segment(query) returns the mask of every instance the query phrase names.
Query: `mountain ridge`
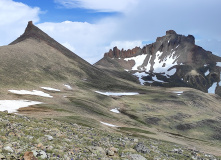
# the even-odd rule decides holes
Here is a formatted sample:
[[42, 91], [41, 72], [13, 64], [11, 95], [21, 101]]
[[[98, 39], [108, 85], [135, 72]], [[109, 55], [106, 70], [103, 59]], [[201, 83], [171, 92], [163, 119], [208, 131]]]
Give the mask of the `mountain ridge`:
[[[116, 46], [108, 52], [103, 55], [105, 56], [94, 65], [98, 67], [110, 72], [111, 73], [116, 72], [120, 72], [127, 71], [138, 78], [141, 84], [148, 85], [152, 85], [170, 87], [176, 87], [178, 86], [195, 88], [205, 92], [217, 81], [216, 93], [221, 95], [220, 88], [221, 84], [220, 81], [221, 61], [221, 57], [212, 54], [212, 52], [204, 50], [202, 47], [196, 45], [194, 36], [190, 35], [186, 36], [177, 34], [174, 30], [166, 31], [166, 35], [162, 37], [157, 37], [156, 42], [144, 46], [143, 48], [137, 47], [127, 50], [119, 50]], [[158, 78], [158, 81], [153, 80]], [[209, 74], [207, 73], [209, 70]]]

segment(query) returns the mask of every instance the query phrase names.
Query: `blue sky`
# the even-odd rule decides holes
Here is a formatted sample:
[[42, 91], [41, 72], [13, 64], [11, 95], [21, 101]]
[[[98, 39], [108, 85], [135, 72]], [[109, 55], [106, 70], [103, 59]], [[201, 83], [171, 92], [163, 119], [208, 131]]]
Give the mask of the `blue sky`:
[[68, 8], [64, 6], [61, 4], [57, 3], [53, 0], [13, 0], [16, 2], [21, 2], [31, 7], [38, 7], [40, 8], [42, 13], [39, 15], [40, 19], [41, 20], [37, 23], [50, 22], [55, 22], [57, 23], [65, 21], [71, 21], [84, 22], [88, 22], [92, 23], [98, 19], [105, 18], [103, 17], [113, 16], [118, 14], [120, 13], [114, 12], [97, 12], [91, 9], [75, 8]]
[[186, 35], [191, 34], [195, 36], [197, 44], [208, 50], [212, 51], [214, 54], [221, 55], [221, 23], [220, 19], [221, 11], [221, 0], [187, 0], [185, 1], [177, 0], [119, 0], [115, 1], [111, 0], [0, 0], [0, 35], [1, 33], [0, 45], [6, 45], [15, 39], [23, 33], [28, 21], [31, 20], [40, 28], [56, 40], [89, 62], [94, 63], [100, 59], [106, 51], [115, 46], [126, 49], [154, 42], [157, 37], [164, 36], [166, 31], [171, 29], [175, 30], [178, 34]]

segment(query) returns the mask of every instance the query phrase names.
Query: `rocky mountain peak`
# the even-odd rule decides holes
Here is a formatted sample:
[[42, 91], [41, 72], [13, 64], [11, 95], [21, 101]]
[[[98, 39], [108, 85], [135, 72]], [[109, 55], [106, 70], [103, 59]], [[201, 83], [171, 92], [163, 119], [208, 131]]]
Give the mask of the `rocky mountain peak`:
[[11, 43], [11, 44], [15, 44], [30, 38], [35, 39], [39, 41], [42, 40], [46, 42], [49, 42], [53, 40], [54, 42], [54, 39], [53, 39], [48, 35], [45, 33], [40, 29], [36, 26], [34, 25], [32, 21], [29, 21], [24, 33], [21, 36]]
[[32, 21], [29, 21], [27, 26], [25, 30], [26, 33], [32, 30], [34, 26]]
[[121, 50], [116, 47], [118, 46], [115, 46], [112, 51], [112, 49], [108, 50], [110, 51], [106, 53], [105, 52], [104, 57], [117, 58], [127, 58], [132, 57], [136, 55], [137, 55], [138, 52], [142, 50], [141, 49], [140, 47], [136, 47], [132, 49], [125, 50], [122, 48]]
[[210, 90], [214, 90], [210, 93], [215, 93], [221, 95], [221, 83], [220, 79], [221, 63], [221, 57], [215, 56], [210, 52], [203, 49], [202, 47], [195, 45], [195, 39], [193, 35], [189, 35], [187, 36], [178, 34], [172, 30], [168, 30], [164, 36], [158, 37], [154, 43], [145, 45], [142, 49], [138, 47], [127, 51], [121, 50], [121, 51], [116, 47], [105, 54], [103, 59], [99, 61], [94, 65], [101, 66], [104, 68], [107, 63], [110, 63], [110, 59], [106, 58], [112, 58], [112, 69], [114, 64], [118, 71], [121, 67], [126, 71], [137, 77], [142, 85], [151, 85], [171, 87], [177, 86], [190, 87], [198, 89], [206, 92]]
[[166, 35], [176, 34], [174, 35], [178, 34], [173, 30], [168, 30], [167, 32], [166, 30]]

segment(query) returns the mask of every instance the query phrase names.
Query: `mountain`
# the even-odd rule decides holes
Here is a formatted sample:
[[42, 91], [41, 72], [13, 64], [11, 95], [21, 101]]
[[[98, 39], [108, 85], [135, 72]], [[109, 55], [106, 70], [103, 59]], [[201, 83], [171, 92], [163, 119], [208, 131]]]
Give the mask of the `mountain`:
[[[208, 94], [196, 89], [185, 87], [175, 87], [167, 88], [152, 86], [143, 86], [132, 72], [139, 72], [133, 69], [136, 60], [125, 60], [125, 58], [138, 58], [149, 54], [142, 54], [142, 49], [136, 48], [130, 51], [120, 51], [115, 48], [112, 55], [119, 52], [118, 59], [106, 55], [99, 68], [93, 66], [57, 42], [30, 22], [23, 34], [9, 45], [0, 47], [0, 111], [8, 110], [10, 113], [0, 113], [0, 118], [3, 128], [0, 132], [0, 150], [4, 156], [18, 156], [17, 152], [22, 154], [29, 149], [38, 151], [32, 153], [43, 151], [48, 155], [63, 157], [60, 159], [68, 159], [66, 153], [71, 158], [80, 156], [95, 159], [115, 158], [117, 159], [128, 158], [127, 154], [140, 154], [148, 159], [160, 157], [167, 159], [190, 159], [191, 153], [196, 158], [208, 156], [203, 152], [220, 156], [221, 140], [221, 97], [215, 94]], [[111, 147], [119, 148], [114, 157], [108, 157], [106, 150]], [[153, 73], [156, 68], [152, 63], [152, 71], [145, 72], [156, 76], [169, 77], [168, 73]], [[140, 143], [149, 148], [150, 152], [140, 153], [138, 148], [144, 148]], [[218, 64], [218, 56], [213, 68], [208, 64], [210, 72]], [[152, 58], [154, 56], [158, 46], [153, 46]], [[214, 61], [212, 54], [208, 54], [208, 59], [204, 60], [209, 63], [209, 58]], [[102, 155], [98, 155], [98, 150], [105, 150]], [[181, 63], [187, 63], [183, 61], [178, 63], [182, 67]], [[177, 148], [182, 151], [177, 154]], [[194, 155], [201, 152], [201, 156]], [[125, 68], [131, 71], [126, 73]], [[11, 114], [16, 111], [18, 115]], [[178, 36], [174, 33], [169, 35]], [[191, 38], [186, 43], [191, 42]], [[194, 67], [191, 63], [190, 67]]]
[[[167, 31], [165, 36], [161, 37], [158, 37], [154, 43], [147, 45], [142, 48], [136, 47], [130, 50], [120, 50], [116, 47], [105, 53], [103, 58], [94, 65], [114, 75], [125, 79], [127, 78], [133, 81], [137, 81], [133, 78], [135, 77], [138, 79], [140, 84], [150, 86], [178, 87], [189, 87], [193, 88], [198, 89], [205, 92], [215, 93], [221, 95], [221, 81], [220, 77], [221, 69], [221, 57], [214, 55], [210, 52], [203, 49], [202, 47], [195, 45], [195, 38], [191, 35], [186, 36], [177, 34], [174, 30]], [[128, 75], [126, 72], [131, 73]]]
[[126, 84], [121, 82], [121, 81], [111, 77], [106, 74], [101, 70], [93, 66], [81, 58], [71, 51], [60, 44], [37, 27], [30, 21], [27, 26], [24, 33], [21, 36], [11, 43], [9, 45], [0, 47], [0, 67], [1, 65], [0, 74], [0, 86], [17, 86], [15, 87], [28, 85], [32, 86], [36, 84], [56, 82], [62, 82], [71, 84], [76, 83], [80, 85], [83, 83], [83, 85], [92, 86], [102, 88], [106, 88], [116, 86], [120, 87]]

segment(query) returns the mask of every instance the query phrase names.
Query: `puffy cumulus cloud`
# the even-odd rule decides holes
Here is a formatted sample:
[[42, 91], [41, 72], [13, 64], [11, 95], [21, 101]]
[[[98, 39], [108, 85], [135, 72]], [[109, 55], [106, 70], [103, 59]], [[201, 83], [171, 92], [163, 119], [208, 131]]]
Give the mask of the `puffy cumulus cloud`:
[[48, 23], [50, 22], [38, 24], [37, 26], [56, 40], [86, 60], [91, 63], [93, 63], [100, 59], [105, 51], [105, 46], [108, 45], [114, 30], [115, 26], [112, 22], [108, 23], [99, 23], [93, 24], [85, 22], [79, 22], [63, 21], [65, 22], [57, 23]]
[[100, 12], [125, 12], [129, 10], [131, 6], [133, 6], [137, 4], [137, 0], [119, 0], [115, 1], [111, 0], [54, 0], [55, 2], [60, 4], [64, 6], [64, 7], [71, 8], [81, 8], [94, 10]]
[[0, 40], [0, 45], [6, 45], [14, 40], [23, 32], [26, 26], [28, 21], [32, 20], [33, 22], [37, 22], [39, 21], [39, 17], [38, 16], [40, 12], [40, 9], [38, 8], [32, 8], [22, 3], [15, 2], [11, 0], [0, 0], [0, 34], [2, 38]]

